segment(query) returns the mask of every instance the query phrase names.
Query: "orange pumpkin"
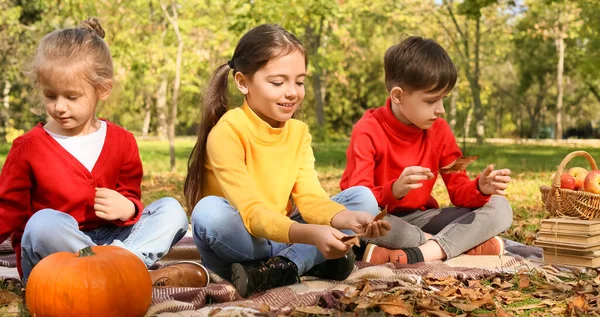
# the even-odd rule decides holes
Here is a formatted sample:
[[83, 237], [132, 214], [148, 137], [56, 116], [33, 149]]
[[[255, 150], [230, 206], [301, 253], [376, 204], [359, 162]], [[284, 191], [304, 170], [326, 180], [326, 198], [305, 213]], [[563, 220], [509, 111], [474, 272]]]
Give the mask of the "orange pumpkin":
[[135, 317], [144, 315], [150, 305], [152, 296], [152, 286], [150, 276], [144, 263], [132, 253], [122, 248], [114, 246], [97, 246], [83, 248], [79, 253], [59, 252], [46, 257], [35, 266], [30, 275], [26, 287], [26, 304], [31, 315], [39, 317], [52, 316], [114, 316]]

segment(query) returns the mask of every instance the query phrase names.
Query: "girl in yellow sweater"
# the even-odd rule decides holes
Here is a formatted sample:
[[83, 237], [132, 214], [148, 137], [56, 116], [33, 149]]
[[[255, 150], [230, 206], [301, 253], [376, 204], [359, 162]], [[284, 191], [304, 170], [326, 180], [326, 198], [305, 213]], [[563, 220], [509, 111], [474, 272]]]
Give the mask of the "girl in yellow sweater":
[[[241, 38], [235, 49], [232, 59], [216, 69], [207, 89], [197, 142], [190, 156], [184, 190], [188, 207], [193, 208], [192, 221], [194, 242], [201, 252], [203, 264], [224, 278], [229, 278], [243, 297], [247, 297], [257, 292], [298, 282], [298, 277], [305, 274], [328, 279], [344, 280], [353, 270], [354, 258], [351, 248], [339, 240], [347, 234], [362, 233], [369, 237], [383, 236], [392, 228], [388, 222], [373, 220], [378, 211], [378, 205], [370, 190], [364, 187], [352, 187], [330, 199], [320, 185], [314, 166], [314, 157], [307, 125], [292, 118], [304, 99], [307, 62], [306, 50], [294, 35], [277, 25], [265, 24], [252, 29]], [[228, 76], [231, 71], [237, 88], [246, 97], [243, 106], [228, 110]]]

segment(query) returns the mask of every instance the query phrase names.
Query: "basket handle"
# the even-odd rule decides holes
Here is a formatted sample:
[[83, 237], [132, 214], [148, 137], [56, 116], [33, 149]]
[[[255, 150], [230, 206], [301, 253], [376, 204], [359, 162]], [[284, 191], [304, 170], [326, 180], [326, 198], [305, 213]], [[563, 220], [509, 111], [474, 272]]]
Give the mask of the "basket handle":
[[557, 172], [554, 178], [553, 183], [553, 187], [560, 188], [560, 178], [562, 173], [563, 173], [566, 166], [574, 157], [582, 156], [586, 158], [590, 164], [592, 170], [598, 169], [597, 165], [595, 161], [590, 154], [585, 151], [574, 151], [567, 155], [558, 166]]

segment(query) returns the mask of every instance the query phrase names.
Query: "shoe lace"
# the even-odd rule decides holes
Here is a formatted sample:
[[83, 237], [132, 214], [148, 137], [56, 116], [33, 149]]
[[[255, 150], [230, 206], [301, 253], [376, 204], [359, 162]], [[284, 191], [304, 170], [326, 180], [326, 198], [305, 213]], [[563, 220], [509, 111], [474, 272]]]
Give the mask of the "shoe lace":
[[275, 287], [293, 284], [298, 280], [297, 274], [292, 263], [287, 261], [274, 259], [270, 259], [265, 262], [261, 262], [259, 266], [251, 270], [250, 278], [254, 286], [255, 292], [267, 290]]

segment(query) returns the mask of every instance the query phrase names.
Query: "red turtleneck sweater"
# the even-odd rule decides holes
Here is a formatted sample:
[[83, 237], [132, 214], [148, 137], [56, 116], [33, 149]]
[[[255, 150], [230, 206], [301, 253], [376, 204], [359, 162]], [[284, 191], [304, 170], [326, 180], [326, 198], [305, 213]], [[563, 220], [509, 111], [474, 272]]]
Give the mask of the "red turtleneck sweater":
[[[444, 119], [437, 119], [429, 130], [425, 130], [401, 123], [392, 112], [389, 97], [385, 106], [368, 110], [353, 128], [349, 147], [347, 151], [347, 164], [340, 183], [341, 190], [354, 186], [362, 185], [371, 189], [381, 208], [387, 205], [390, 213], [438, 208], [438, 203], [431, 195], [440, 168], [448, 165], [462, 155], [450, 128]], [[478, 178], [471, 181], [464, 171], [459, 173], [441, 174], [448, 190], [451, 202], [456, 206], [472, 208], [479, 208], [489, 201], [490, 196], [482, 194], [477, 187]], [[423, 187], [411, 191], [399, 200], [392, 195], [392, 186], [404, 169], [410, 166], [420, 166], [430, 168], [435, 178], [423, 182]]]

